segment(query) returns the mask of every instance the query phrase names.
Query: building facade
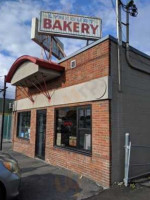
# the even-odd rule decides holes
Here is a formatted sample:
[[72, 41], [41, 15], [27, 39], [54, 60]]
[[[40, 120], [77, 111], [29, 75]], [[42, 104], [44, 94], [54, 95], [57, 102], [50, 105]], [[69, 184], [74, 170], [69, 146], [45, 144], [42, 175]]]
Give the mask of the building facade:
[[[60, 166], [87, 177], [97, 182], [105, 187], [109, 187], [112, 183], [123, 179], [124, 163], [124, 134], [129, 131], [136, 142], [141, 141], [145, 144], [149, 142], [145, 137], [149, 137], [149, 132], [150, 124], [148, 120], [150, 113], [148, 98], [150, 95], [150, 82], [149, 78], [150, 66], [150, 61], [149, 57], [136, 50], [131, 47], [130, 58], [136, 68], [130, 67], [126, 57], [126, 52], [124, 46], [122, 49], [122, 67], [121, 74], [122, 92], [118, 91], [117, 46], [116, 40], [111, 35], [95, 42], [66, 58], [62, 59], [59, 63], [55, 63], [28, 56], [20, 57], [12, 66], [7, 76], [7, 81], [16, 86], [16, 99], [14, 107], [13, 130], [13, 146], [14, 150], [31, 157], [38, 157], [55, 166]], [[144, 136], [141, 140], [140, 130]]]

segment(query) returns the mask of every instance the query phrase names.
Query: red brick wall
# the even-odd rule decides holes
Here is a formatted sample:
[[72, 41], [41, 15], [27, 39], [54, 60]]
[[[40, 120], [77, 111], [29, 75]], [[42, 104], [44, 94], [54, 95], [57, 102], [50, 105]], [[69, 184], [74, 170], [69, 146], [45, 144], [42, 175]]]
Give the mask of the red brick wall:
[[[101, 77], [106, 76], [109, 74], [109, 51], [110, 47], [109, 43], [111, 41], [107, 40], [95, 46], [61, 63], [62, 64], [60, 65], [65, 67], [65, 73], [60, 77], [55, 80], [49, 82], [48, 85], [48, 89], [52, 89], [66, 87], [84, 82]], [[16, 91], [16, 97], [17, 101], [19, 99], [26, 98], [26, 97], [18, 88]], [[72, 69], [70, 67], [70, 61], [75, 59], [76, 60], [77, 66], [76, 68]], [[31, 95], [32, 94], [39, 93], [39, 91], [35, 88], [30, 89], [30, 90]]]
[[54, 165], [61, 166], [65, 168], [69, 169], [82, 175], [84, 175], [98, 182], [102, 185], [106, 187], [110, 187], [110, 145], [109, 114], [109, 101], [107, 100], [105, 101], [101, 101], [92, 103], [92, 156], [87, 156], [62, 149], [55, 147], [54, 146], [54, 111], [54, 107], [51, 107], [47, 108], [47, 121], [46, 144], [46, 161], [51, 164]]
[[[102, 100], [104, 101], [92, 102], [94, 103], [89, 102], [80, 104], [67, 105], [72, 106], [91, 104], [92, 106], [92, 156], [87, 156], [77, 153], [68, 151], [68, 150], [58, 148], [54, 146], [54, 140], [55, 136], [54, 129], [54, 113], [55, 107], [47, 107], [47, 116], [46, 135], [45, 156], [45, 160], [49, 163], [53, 165], [60, 166], [71, 170], [77, 173], [88, 177], [98, 182], [105, 187], [109, 187], [110, 183], [110, 146], [109, 113], [109, 100]], [[31, 112], [31, 137], [29, 141], [17, 138], [16, 135], [16, 126], [15, 128], [13, 142], [14, 146], [14, 150], [22, 153], [30, 157], [35, 157], [35, 146], [36, 124], [36, 111], [34, 108]], [[17, 122], [16, 118], [15, 127]]]
[[[89, 102], [80, 104], [66, 105], [64, 106], [75, 106], [88, 104], [92, 104], [92, 155], [91, 157], [61, 149], [54, 146], [54, 107], [47, 107], [47, 119], [46, 142], [46, 161], [51, 164], [64, 167], [78, 173], [86, 176], [98, 182], [105, 187], [110, 187], [110, 167], [111, 163], [110, 158], [110, 136], [109, 105], [109, 100], [102, 100], [104, 101]], [[55, 81], [50, 82], [48, 85], [48, 89], [64, 87], [77, 84], [101, 77], [109, 75], [109, 40], [107, 40], [94, 47], [82, 53], [63, 62], [61, 65], [65, 67], [65, 73], [59, 78]], [[14, 150], [25, 154], [33, 158], [35, 154], [35, 144], [36, 122], [36, 111], [34, 108], [31, 112], [31, 137], [30, 141], [23, 140], [16, 137], [16, 120], [14, 128]], [[76, 59], [77, 67], [73, 69], [70, 69], [70, 61]], [[17, 100], [26, 97], [17, 89], [16, 98]], [[30, 90], [33, 94], [37, 93], [37, 90]]]
[[14, 121], [13, 142], [13, 149], [18, 152], [20, 152], [30, 157], [34, 157], [35, 155], [35, 140], [36, 136], [35, 138], [36, 132], [36, 110], [32, 109], [34, 110], [31, 110], [31, 130], [30, 128], [31, 133], [30, 140], [22, 139], [17, 137], [17, 115], [19, 114], [15, 113], [14, 118], [15, 120]]

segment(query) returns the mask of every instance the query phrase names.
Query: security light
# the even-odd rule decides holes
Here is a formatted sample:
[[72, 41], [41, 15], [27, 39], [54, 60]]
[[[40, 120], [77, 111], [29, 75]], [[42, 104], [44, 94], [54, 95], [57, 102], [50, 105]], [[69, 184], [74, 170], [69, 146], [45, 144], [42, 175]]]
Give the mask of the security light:
[[129, 13], [132, 17], [136, 17], [138, 13], [138, 10], [133, 0], [131, 0], [125, 5], [123, 5], [123, 7], [124, 11]]
[[127, 9], [128, 9], [133, 6], [134, 2], [135, 1], [131, 0], [127, 3], [126, 8]]

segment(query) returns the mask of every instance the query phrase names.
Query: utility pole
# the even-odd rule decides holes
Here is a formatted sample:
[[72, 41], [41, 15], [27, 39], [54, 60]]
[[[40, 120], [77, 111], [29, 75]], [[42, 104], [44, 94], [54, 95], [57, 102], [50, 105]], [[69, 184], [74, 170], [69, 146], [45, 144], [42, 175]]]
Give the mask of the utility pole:
[[3, 97], [2, 112], [2, 117], [1, 132], [1, 139], [0, 146], [0, 150], [2, 150], [3, 139], [4, 131], [4, 121], [5, 107], [6, 93], [6, 88], [7, 90], [6, 83], [6, 76], [4, 76], [4, 88], [0, 91], [3, 91]]
[[121, 53], [122, 47], [122, 29], [121, 14], [121, 10], [122, 4], [120, 0], [116, 0], [116, 7], [117, 23], [117, 30], [118, 46], [118, 90], [120, 93], [122, 89], [121, 82], [121, 70], [122, 72], [121, 65], [122, 67], [121, 62], [121, 55], [122, 51]]

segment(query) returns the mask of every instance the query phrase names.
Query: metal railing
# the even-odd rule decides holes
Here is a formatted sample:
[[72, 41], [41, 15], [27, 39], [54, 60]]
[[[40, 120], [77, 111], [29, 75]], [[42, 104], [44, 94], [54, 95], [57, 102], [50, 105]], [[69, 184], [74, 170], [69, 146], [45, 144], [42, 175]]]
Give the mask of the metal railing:
[[129, 169], [130, 171], [131, 167], [136, 167], [134, 166], [138, 167], [145, 166], [150, 166], [150, 163], [149, 162], [145, 163], [131, 163], [131, 150], [134, 149], [140, 148], [141, 150], [141, 148], [148, 149], [150, 150], [150, 146], [138, 145], [132, 145], [130, 138], [130, 134], [128, 133], [126, 133], [125, 136], [125, 159], [124, 174], [124, 185], [127, 187], [129, 183], [130, 180], [133, 179], [150, 174], [150, 172], [148, 172], [136, 175], [136, 176], [129, 177]]

